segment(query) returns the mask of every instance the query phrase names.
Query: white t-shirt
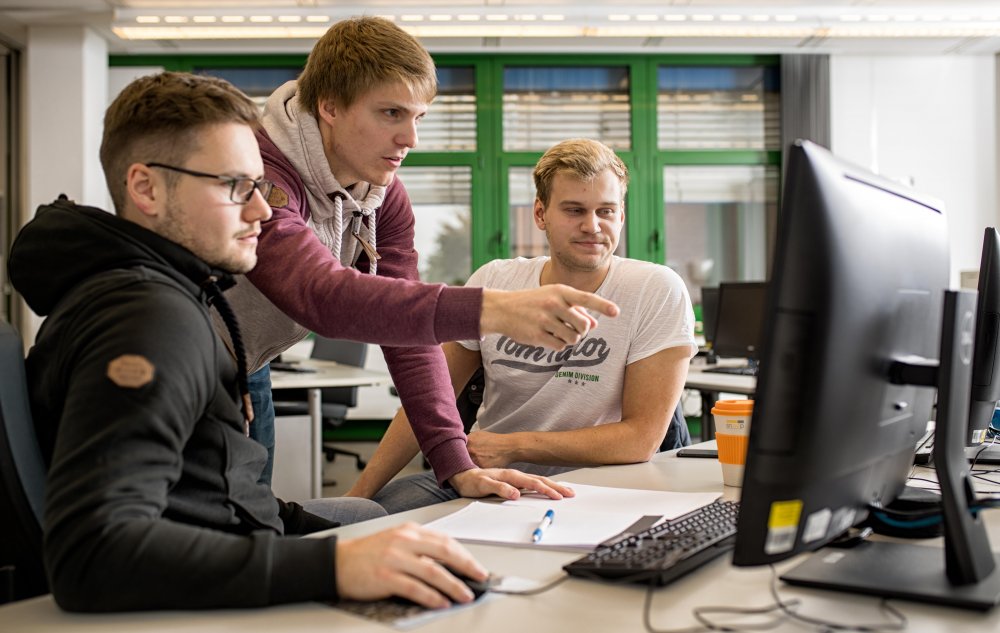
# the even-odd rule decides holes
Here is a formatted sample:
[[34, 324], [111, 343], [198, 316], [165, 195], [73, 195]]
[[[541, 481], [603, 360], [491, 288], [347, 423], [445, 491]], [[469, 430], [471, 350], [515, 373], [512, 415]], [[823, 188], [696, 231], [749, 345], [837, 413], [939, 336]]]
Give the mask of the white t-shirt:
[[[669, 347], [689, 346], [693, 356], [697, 350], [694, 335], [694, 316], [689, 294], [680, 276], [666, 266], [614, 256], [608, 275], [595, 294], [615, 302], [622, 310], [617, 318], [597, 317], [598, 326], [572, 348], [561, 352], [520, 344], [503, 335], [490, 334], [481, 341], [461, 341], [464, 347], [481, 352], [486, 378], [483, 403], [473, 429], [502, 433], [525, 431], [564, 431], [620, 421], [625, 367]], [[508, 290], [537, 288], [546, 257], [493, 260], [475, 272], [466, 285]], [[571, 468], [517, 463], [510, 467], [542, 475], [553, 475]]]

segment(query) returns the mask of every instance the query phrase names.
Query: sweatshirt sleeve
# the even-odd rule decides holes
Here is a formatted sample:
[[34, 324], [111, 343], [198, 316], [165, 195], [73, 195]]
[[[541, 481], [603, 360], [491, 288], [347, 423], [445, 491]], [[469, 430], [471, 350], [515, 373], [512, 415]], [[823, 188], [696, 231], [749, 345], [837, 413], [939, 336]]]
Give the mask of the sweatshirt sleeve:
[[479, 336], [479, 319], [482, 302], [482, 290], [421, 283], [415, 279], [399, 279], [383, 276], [373, 277], [343, 266], [317, 238], [306, 222], [305, 195], [298, 178], [285, 164], [264, 152], [265, 174], [287, 198], [282, 205], [272, 206], [273, 218], [263, 223], [258, 245], [258, 263], [246, 277], [276, 306], [302, 326], [324, 336], [387, 345], [432, 345], [446, 341]]
[[[65, 392], [47, 485], [44, 539], [45, 563], [56, 602], [70, 611], [103, 611], [251, 607], [291, 601], [335, 599], [335, 539], [284, 538], [273, 530], [233, 533], [164, 518], [170, 488], [180, 480], [185, 446], [220, 388], [217, 345], [208, 317], [191, 298], [162, 287], [95, 298], [73, 318], [63, 318], [63, 344], [57, 353], [44, 360], [58, 373]], [[209, 421], [220, 437], [242, 435], [237, 417]], [[127, 366], [112, 366], [113, 361], [128, 357]]]
[[[437, 481], [442, 485], [454, 474], [476, 467], [468, 453], [466, 436], [456, 403], [447, 363], [439, 345], [427, 346], [383, 346], [382, 351], [421, 450], [434, 470]], [[402, 183], [397, 178], [388, 189], [385, 200], [379, 212], [378, 231], [378, 251], [382, 256], [378, 268], [378, 275], [404, 279], [418, 279], [417, 254], [413, 246], [414, 234], [414, 215], [410, 201]]]

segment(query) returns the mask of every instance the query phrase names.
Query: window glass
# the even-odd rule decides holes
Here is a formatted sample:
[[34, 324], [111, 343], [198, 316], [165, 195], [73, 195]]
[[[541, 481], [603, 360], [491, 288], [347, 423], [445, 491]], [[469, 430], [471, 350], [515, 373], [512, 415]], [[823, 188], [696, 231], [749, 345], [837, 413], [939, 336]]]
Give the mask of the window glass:
[[509, 67], [504, 69], [503, 119], [503, 146], [505, 151], [543, 151], [560, 141], [573, 137], [586, 137], [601, 141], [615, 149], [626, 150], [630, 148], [630, 127], [629, 76], [627, 67]]
[[217, 68], [203, 67], [194, 69], [195, 74], [208, 75], [225, 79], [250, 97], [262, 108], [267, 99], [273, 91], [288, 81], [295, 80], [301, 72], [301, 67], [262, 68], [258, 67], [240, 68]]
[[450, 285], [463, 285], [471, 273], [471, 168], [462, 166], [448, 167], [404, 167], [398, 173], [410, 196], [415, 216], [415, 247], [419, 255], [419, 270], [423, 281], [446, 283]]
[[764, 280], [767, 274], [766, 221], [769, 212], [775, 214], [778, 194], [778, 168], [766, 166], [669, 166], [664, 169], [664, 223], [666, 234], [666, 263], [683, 277], [695, 303], [700, 303], [700, 287], [715, 286], [724, 281]]
[[778, 89], [779, 75], [777, 67], [660, 67], [658, 73], [658, 148], [663, 149], [780, 149], [780, 102]]
[[476, 151], [476, 114], [475, 71], [474, 67], [439, 67], [437, 71], [438, 81], [438, 92], [426, 116], [422, 119], [419, 129], [419, 142], [414, 151], [433, 151], [437, 152], [458, 151]]

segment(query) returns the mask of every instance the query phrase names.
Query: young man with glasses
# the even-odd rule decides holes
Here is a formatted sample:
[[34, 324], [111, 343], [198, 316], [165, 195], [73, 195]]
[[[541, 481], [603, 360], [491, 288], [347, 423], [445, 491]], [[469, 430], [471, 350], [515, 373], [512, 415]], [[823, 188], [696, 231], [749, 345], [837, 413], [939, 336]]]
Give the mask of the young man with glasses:
[[417, 128], [437, 90], [435, 66], [425, 48], [396, 25], [382, 18], [366, 17], [337, 22], [314, 46], [301, 77], [282, 86], [269, 97], [258, 136], [267, 176], [277, 183], [268, 200], [275, 216], [261, 227], [260, 264], [228, 293], [244, 325], [256, 419], [250, 434], [273, 448], [273, 419], [268, 362], [312, 330], [322, 336], [382, 344], [386, 362], [421, 447], [442, 487], [449, 485], [465, 496], [499, 495], [516, 499], [520, 488], [531, 488], [557, 498], [572, 491], [510, 469], [479, 469], [470, 458], [439, 342], [500, 332], [524, 343], [559, 349], [576, 343], [596, 322], [586, 309], [612, 316], [616, 308], [608, 301], [562, 285], [516, 292], [419, 284], [413, 239], [415, 219], [409, 197], [395, 173], [417, 141]]
[[[9, 269], [12, 282], [35, 312], [47, 317], [26, 361], [32, 413], [48, 469], [44, 523], [44, 560], [55, 601], [69, 611], [93, 611], [254, 607], [298, 601], [363, 600], [399, 595], [433, 608], [472, 600], [472, 593], [443, 566], [481, 581], [486, 572], [456, 541], [410, 524], [358, 539], [293, 538], [346, 522], [385, 515], [379, 506], [366, 500], [323, 499], [301, 505], [280, 503], [259, 479], [267, 451], [245, 433], [253, 414], [247, 397], [246, 368], [238, 324], [223, 295], [234, 274], [253, 269], [261, 225], [272, 213], [263, 196], [270, 190], [253, 130], [259, 121], [256, 106], [228, 83], [214, 78], [164, 73], [135, 80], [112, 103], [105, 116], [101, 160], [117, 216], [62, 199], [41, 208], [12, 246]], [[213, 329], [208, 304], [217, 307], [236, 346], [236, 363]]]

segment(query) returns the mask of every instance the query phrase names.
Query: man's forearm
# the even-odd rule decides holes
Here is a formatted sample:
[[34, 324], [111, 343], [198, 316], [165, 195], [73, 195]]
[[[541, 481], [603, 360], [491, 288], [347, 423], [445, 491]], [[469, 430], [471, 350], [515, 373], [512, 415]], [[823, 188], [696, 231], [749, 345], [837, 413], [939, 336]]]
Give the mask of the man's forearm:
[[659, 423], [645, 423], [640, 425], [627, 421], [622, 421], [569, 431], [520, 432], [507, 434], [498, 434], [478, 432], [470, 435], [469, 448], [474, 461], [481, 466], [505, 466], [514, 462], [524, 462], [546, 465], [596, 465], [633, 463], [647, 461], [656, 451], [666, 430], [666, 420]]
[[419, 447], [404, 411], [400, 408], [379, 444], [373, 456], [357, 481], [345, 495], [349, 496], [371, 498], [408, 464], [419, 451]]

